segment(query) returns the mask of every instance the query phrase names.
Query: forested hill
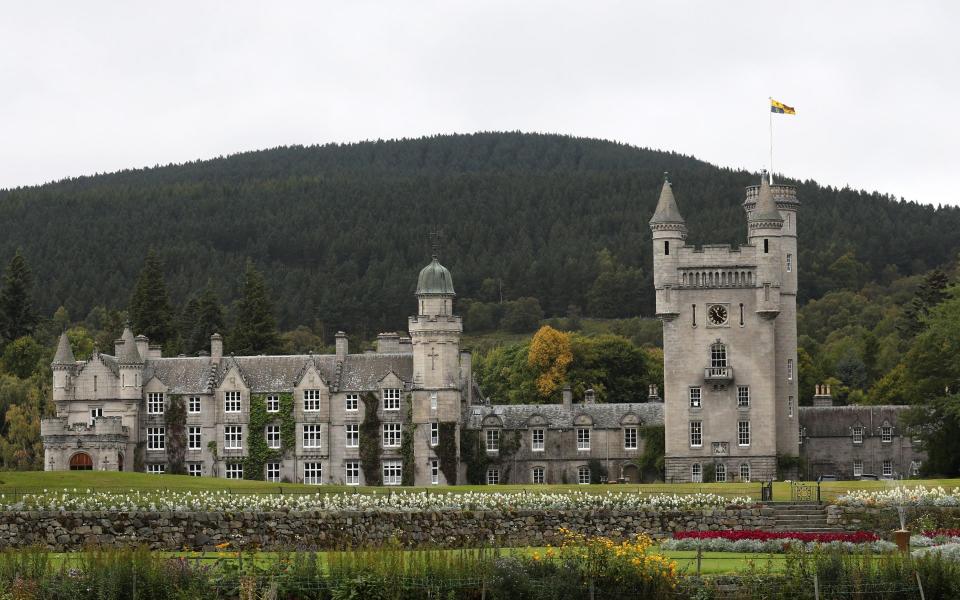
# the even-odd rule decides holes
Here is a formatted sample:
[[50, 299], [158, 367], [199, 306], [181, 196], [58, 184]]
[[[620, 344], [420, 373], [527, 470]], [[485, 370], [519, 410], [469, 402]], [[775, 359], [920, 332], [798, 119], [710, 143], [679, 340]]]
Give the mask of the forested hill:
[[[83, 318], [92, 307], [125, 308], [148, 247], [156, 249], [165, 264], [166, 279], [174, 301], [179, 307], [211, 281], [225, 303], [236, 299], [248, 256], [266, 275], [282, 329], [322, 321], [326, 335], [340, 327], [361, 335], [405, 326], [418, 270], [429, 260], [428, 231], [442, 230], [441, 260], [452, 270], [459, 297], [490, 301], [537, 297], [547, 317], [573, 312], [596, 316], [649, 315], [652, 309], [650, 235], [647, 223], [655, 206], [664, 171], [669, 171], [693, 243], [738, 243], [744, 239], [743, 187], [758, 182], [758, 174], [719, 168], [690, 157], [590, 139], [517, 133], [485, 133], [345, 145], [277, 148], [192, 163], [79, 178], [37, 187], [0, 191], [0, 262], [5, 263], [19, 246], [36, 277], [36, 309], [47, 316], [63, 304], [74, 318]], [[800, 273], [803, 298], [815, 298], [834, 288], [859, 289], [869, 280], [921, 272], [954, 258], [960, 245], [960, 210], [899, 201], [887, 196], [821, 186], [800, 181]]]

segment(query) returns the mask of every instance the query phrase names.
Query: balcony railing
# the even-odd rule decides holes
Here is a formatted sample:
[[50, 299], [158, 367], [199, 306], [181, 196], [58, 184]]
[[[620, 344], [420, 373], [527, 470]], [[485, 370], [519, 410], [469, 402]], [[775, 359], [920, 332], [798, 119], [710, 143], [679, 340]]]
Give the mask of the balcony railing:
[[733, 379], [733, 371], [732, 367], [706, 367], [704, 378], [709, 381], [713, 380], [718, 381], [729, 381]]

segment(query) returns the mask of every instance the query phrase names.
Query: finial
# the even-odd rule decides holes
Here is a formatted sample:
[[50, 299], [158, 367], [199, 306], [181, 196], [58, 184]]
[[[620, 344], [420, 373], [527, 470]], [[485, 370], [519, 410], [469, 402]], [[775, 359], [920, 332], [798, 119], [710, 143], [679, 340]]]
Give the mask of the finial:
[[430, 239], [432, 255], [434, 259], [438, 259], [439, 250], [439, 246], [441, 234], [439, 229], [435, 228], [434, 230], [430, 232], [428, 236]]

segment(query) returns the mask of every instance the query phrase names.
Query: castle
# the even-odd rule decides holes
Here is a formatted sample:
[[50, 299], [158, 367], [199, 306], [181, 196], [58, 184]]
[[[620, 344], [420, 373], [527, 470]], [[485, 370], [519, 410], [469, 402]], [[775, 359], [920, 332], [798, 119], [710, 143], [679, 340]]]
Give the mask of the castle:
[[590, 389], [579, 404], [565, 388], [559, 405], [497, 405], [484, 398], [473, 380], [471, 354], [461, 349], [462, 322], [455, 314], [452, 274], [434, 258], [417, 277], [416, 314], [408, 319], [408, 336], [380, 334], [375, 352], [350, 353], [345, 333], [337, 333], [334, 355], [225, 356], [222, 336], [212, 335], [209, 355], [165, 358], [147, 338], [125, 328], [111, 355], [95, 351], [88, 361], [76, 361], [65, 333], [61, 336], [53, 363], [53, 398], [58, 416], [40, 423], [47, 470], [121, 470], [316, 484], [429, 486], [459, 483], [590, 483], [605, 479], [637, 482], [657, 476], [643, 460], [645, 425], [665, 425], [665, 478], [671, 482], [767, 480], [775, 478], [782, 456], [807, 459], [801, 476], [832, 474], [845, 478], [873, 473], [889, 477], [914, 473], [923, 455], [897, 421], [902, 407], [832, 407], [828, 388], [819, 389], [815, 407], [799, 407], [796, 364], [797, 216], [799, 206], [794, 188], [764, 181], [747, 189], [748, 243], [735, 250], [727, 246], [687, 247], [686, 227], [669, 182], [664, 182], [652, 224], [657, 316], [664, 322], [665, 398], [651, 385], [646, 403], [615, 403], [596, 403]]

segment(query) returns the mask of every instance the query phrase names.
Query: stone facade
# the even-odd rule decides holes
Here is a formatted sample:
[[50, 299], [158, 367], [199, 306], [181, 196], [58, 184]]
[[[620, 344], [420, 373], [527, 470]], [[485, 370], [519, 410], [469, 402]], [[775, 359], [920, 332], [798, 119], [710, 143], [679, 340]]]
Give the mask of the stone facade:
[[760, 185], [748, 188], [744, 204], [748, 227], [748, 242], [735, 249], [726, 245], [686, 246], [686, 227], [668, 181], [664, 183], [657, 209], [650, 222], [653, 235], [654, 277], [657, 316], [663, 321], [665, 374], [666, 479], [671, 482], [699, 481], [710, 463], [720, 481], [775, 479], [776, 455], [798, 455], [797, 375], [796, 368], [797, 214], [799, 205], [793, 186], [771, 186], [765, 175]]
[[0, 514], [0, 548], [22, 548], [40, 545], [59, 552], [80, 550], [93, 545], [124, 547], [146, 546], [155, 550], [214, 550], [217, 544], [230, 541], [232, 551], [250, 543], [263, 550], [296, 549], [335, 549], [392, 543], [394, 539], [407, 546], [462, 547], [501, 546], [541, 546], [558, 543], [561, 528], [588, 535], [605, 535], [620, 538], [645, 533], [659, 538], [679, 530], [759, 529], [773, 527], [772, 509], [732, 507], [683, 511], [646, 510], [630, 511], [567, 510], [483, 511], [450, 510], [419, 512], [380, 511], [372, 512], [237, 513], [233, 514], [185, 512], [98, 513], [23, 512]]

